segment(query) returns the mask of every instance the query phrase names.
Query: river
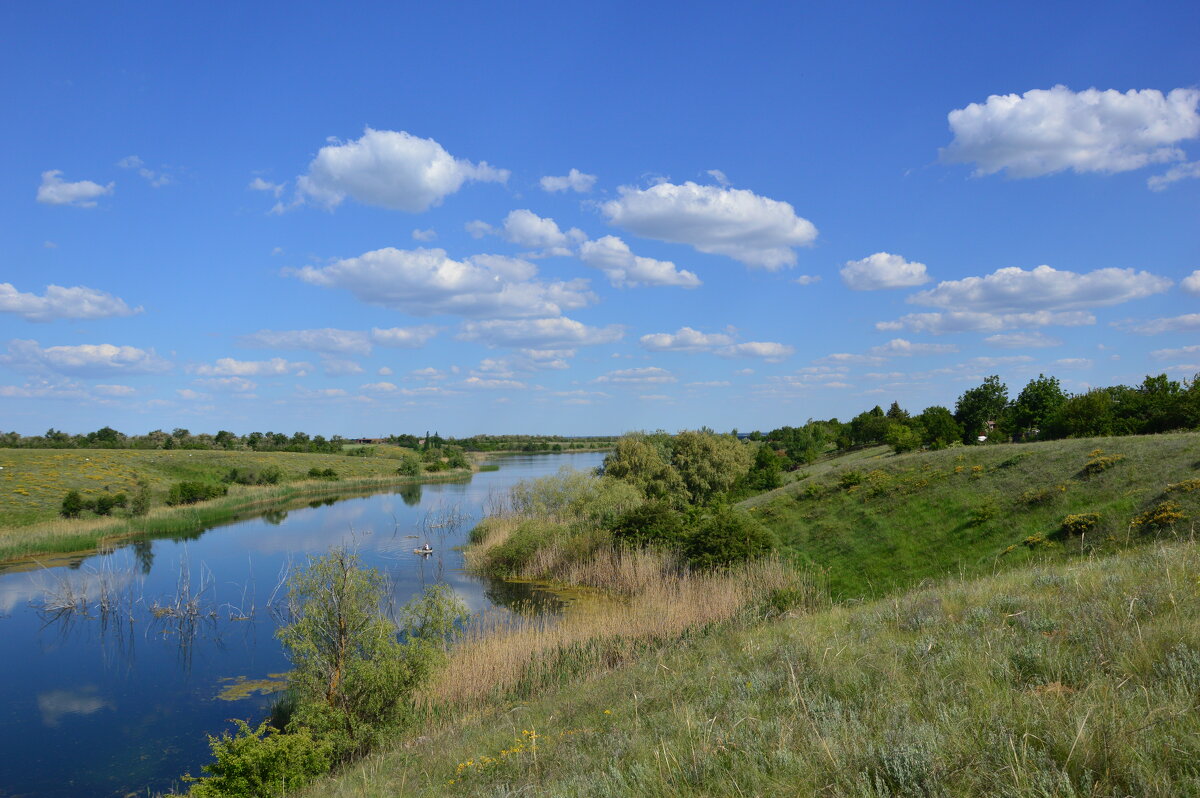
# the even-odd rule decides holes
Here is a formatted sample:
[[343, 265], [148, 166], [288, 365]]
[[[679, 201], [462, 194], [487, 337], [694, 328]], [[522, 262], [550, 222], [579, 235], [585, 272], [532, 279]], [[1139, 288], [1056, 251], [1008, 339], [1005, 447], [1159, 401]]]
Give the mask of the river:
[[[188, 540], [150, 539], [46, 568], [23, 563], [0, 571], [0, 798], [146, 795], [182, 787], [177, 778], [186, 771], [196, 775], [209, 758], [206, 736], [231, 728], [230, 718], [261, 720], [274, 697], [250, 688], [274, 689], [289, 666], [274, 635], [277, 620], [270, 607], [282, 597], [281, 575], [338, 544], [356, 548], [365, 564], [387, 571], [399, 605], [431, 583], [449, 583], [473, 612], [522, 600], [539, 602], [553, 612], [555, 597], [527, 586], [483, 581], [463, 571], [458, 550], [490, 498], [521, 480], [556, 473], [562, 466], [588, 470], [600, 464], [603, 453], [496, 457], [501, 470], [482, 472], [461, 482], [408, 486], [367, 497], [325, 502], [210, 529]], [[428, 540], [436, 551], [431, 557], [412, 553]], [[431, 526], [456, 514], [460, 523]]]

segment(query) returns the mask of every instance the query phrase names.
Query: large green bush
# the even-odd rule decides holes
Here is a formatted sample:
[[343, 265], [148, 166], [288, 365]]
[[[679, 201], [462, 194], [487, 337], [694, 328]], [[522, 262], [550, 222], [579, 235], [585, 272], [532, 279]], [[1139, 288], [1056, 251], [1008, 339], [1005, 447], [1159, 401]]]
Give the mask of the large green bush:
[[272, 798], [299, 788], [331, 768], [331, 746], [316, 739], [305, 729], [284, 735], [264, 721], [255, 729], [240, 720], [235, 720], [236, 734], [223, 733], [220, 737], [209, 736], [209, 744], [215, 761], [203, 766], [204, 777], [196, 778], [185, 776], [185, 781], [195, 781], [188, 794], [193, 798]]
[[722, 508], [701, 522], [687, 539], [685, 552], [690, 562], [701, 568], [710, 568], [724, 566], [769, 554], [777, 544], [772, 532], [743, 512], [726, 508]]
[[183, 504], [191, 504], [226, 495], [228, 489], [226, 485], [195, 481], [182, 481], [171, 486], [166, 501], [168, 505], [175, 506]]
[[610, 527], [614, 540], [625, 544], [636, 546], [655, 546], [674, 549], [683, 547], [686, 535], [686, 528], [684, 516], [663, 502], [651, 502], [628, 511], [617, 518]]

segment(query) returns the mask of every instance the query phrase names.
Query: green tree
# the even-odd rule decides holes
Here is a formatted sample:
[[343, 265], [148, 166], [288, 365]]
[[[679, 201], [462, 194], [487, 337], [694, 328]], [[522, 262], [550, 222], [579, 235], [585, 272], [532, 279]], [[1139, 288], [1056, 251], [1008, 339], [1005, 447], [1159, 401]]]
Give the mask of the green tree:
[[1058, 411], [1066, 400], [1066, 395], [1062, 390], [1058, 379], [1040, 374], [1037, 378], [1030, 381], [1014, 401], [1010, 409], [1012, 424], [1016, 432], [1025, 437], [1036, 436], [1033, 430], [1040, 430], [1048, 418]]
[[965, 391], [957, 400], [954, 417], [963, 428], [963, 439], [965, 443], [975, 443], [977, 436], [990, 434], [991, 424], [1000, 419], [1007, 405], [1007, 386], [1001, 382], [998, 375], [993, 375], [986, 378], [980, 386]]
[[673, 440], [671, 464], [679, 476], [692, 503], [699, 504], [708, 504], [718, 496], [727, 492], [749, 472], [753, 456], [750, 447], [733, 438], [708, 431], [681, 431]]
[[670, 466], [669, 457], [657, 444], [655, 439], [642, 433], [630, 433], [618, 439], [612, 452], [606, 456], [602, 466], [602, 474], [629, 483], [638, 488], [647, 499], [665, 501], [675, 506], [683, 505], [686, 489], [680, 475]]
[[906, 424], [897, 423], [890, 426], [885, 436], [884, 442], [891, 446], [896, 453], [903, 453], [917, 449], [921, 444], [921, 439], [913, 429]]
[[449, 588], [441, 584], [427, 590], [399, 611], [399, 630], [386, 611], [390, 590], [380, 571], [360, 567], [358, 556], [338, 547], [328, 554], [310, 561], [308, 569], [289, 580], [288, 603], [293, 620], [277, 632], [294, 667], [288, 683], [299, 701], [289, 727], [311, 730], [316, 737], [329, 741], [339, 762], [366, 752], [388, 730], [401, 725], [412, 716], [412, 695], [445, 657], [445, 637], [466, 610]]
[[1105, 389], [1094, 389], [1083, 394], [1078, 394], [1068, 397], [1059, 408], [1046, 419], [1043, 429], [1043, 436], [1048, 438], [1093, 437], [1113, 434], [1115, 423], [1113, 398], [1110, 391]]
[[944, 448], [962, 439], [963, 431], [951, 412], [943, 406], [929, 406], [917, 418], [922, 434], [922, 442], [934, 450]]
[[771, 443], [762, 443], [757, 448], [752, 466], [745, 480], [746, 487], [753, 491], [763, 491], [772, 490], [781, 486], [783, 481], [783, 470], [784, 460], [776, 452]]

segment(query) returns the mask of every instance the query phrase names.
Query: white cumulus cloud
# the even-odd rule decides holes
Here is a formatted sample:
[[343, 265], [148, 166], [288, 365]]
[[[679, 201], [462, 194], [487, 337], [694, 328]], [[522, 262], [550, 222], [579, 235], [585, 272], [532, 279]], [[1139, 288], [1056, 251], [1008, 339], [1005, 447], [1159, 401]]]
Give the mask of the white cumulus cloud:
[[1200, 296], [1200, 270], [1195, 270], [1188, 276], [1181, 281], [1180, 286], [1184, 292], [1195, 296]]
[[1163, 191], [1171, 184], [1182, 180], [1200, 178], [1200, 160], [1173, 166], [1161, 175], [1154, 175], [1147, 179], [1147, 186], [1153, 191]]
[[231, 377], [270, 376], [295, 375], [304, 377], [312, 368], [311, 363], [289, 361], [283, 358], [274, 358], [263, 361], [244, 361], [231, 358], [220, 358], [212, 364], [202, 364], [194, 366], [189, 370], [193, 373], [203, 376]]
[[751, 341], [724, 346], [713, 350], [716, 355], [729, 358], [738, 357], [753, 357], [762, 358], [768, 362], [778, 362], [793, 354], [796, 350], [792, 346], [776, 342], [763, 342]]
[[950, 344], [940, 344], [914, 343], [902, 338], [896, 338], [885, 344], [873, 347], [869, 351], [869, 355], [888, 357], [900, 356], [904, 357], [916, 355], [951, 353], [959, 351], [957, 346]]
[[644, 367], [612, 371], [595, 379], [594, 383], [603, 383], [631, 385], [669, 384], [677, 382], [677, 378], [668, 370], [658, 367]]
[[954, 310], [1021, 313], [1036, 310], [1071, 310], [1115, 305], [1166, 291], [1173, 283], [1169, 279], [1129, 268], [1105, 268], [1082, 274], [1041, 265], [1031, 270], [1014, 267], [1002, 268], [989, 275], [941, 282], [934, 288], [919, 292], [907, 299], [911, 303]]
[[102, 291], [81, 286], [65, 287], [54, 285], [48, 286], [44, 295], [19, 292], [11, 283], [0, 283], [0, 312], [14, 313], [30, 321], [45, 322], [61, 319], [94, 319], [130, 316], [142, 312], [142, 307], [130, 308], [124, 300]]
[[810, 245], [817, 237], [817, 230], [810, 221], [797, 216], [791, 204], [757, 195], [748, 190], [699, 185], [689, 181], [681, 185], [664, 182], [646, 189], [624, 186], [619, 189], [620, 198], [600, 204], [600, 209], [611, 223], [642, 237], [689, 245], [704, 253], [726, 255], [749, 266], [774, 270], [794, 265], [796, 258], [793, 247]]
[[485, 162], [477, 164], [451, 156], [436, 140], [417, 137], [403, 131], [375, 130], [367, 127], [362, 137], [356, 140], [331, 144], [322, 148], [309, 166], [307, 173], [297, 179], [298, 202], [308, 201], [333, 209], [348, 196], [363, 204], [416, 213], [440, 204], [445, 197], [456, 192], [468, 181], [505, 183], [510, 173], [506, 170], [493, 168]]
[[324, 328], [319, 329], [280, 331], [266, 330], [243, 336], [238, 340], [241, 345], [254, 348], [297, 349], [326, 353], [341, 353], [370, 354], [371, 344], [366, 333], [358, 331]]
[[561, 192], [569, 190], [579, 193], [586, 193], [591, 191], [597, 179], [595, 175], [586, 174], [573, 167], [566, 176], [545, 176], [540, 179], [540, 184], [543, 190], [550, 193]]
[[693, 288], [701, 285], [701, 281], [693, 272], [677, 268], [674, 263], [634, 255], [623, 240], [615, 236], [608, 235], [596, 240], [583, 242], [579, 249], [579, 257], [587, 265], [600, 270], [607, 276], [611, 284], [617, 287], [651, 285]]
[[8, 354], [0, 357], [0, 362], [19, 369], [47, 370], [62, 374], [83, 376], [120, 373], [129, 374], [148, 374], [168, 371], [171, 367], [170, 363], [156, 354], [154, 350], [108, 344], [65, 345], [42, 348], [36, 340], [13, 339], [8, 343]]
[[536, 279], [537, 268], [527, 261], [495, 255], [477, 255], [461, 261], [452, 259], [441, 249], [402, 250], [385, 248], [335, 262], [325, 267], [308, 266], [284, 271], [312, 285], [348, 290], [362, 301], [403, 311], [415, 315], [451, 314], [473, 317], [511, 318], [556, 316], [567, 310], [583, 307], [595, 298], [583, 280], [544, 282]]
[[1082, 311], [1066, 311], [1062, 312], [1038, 311], [1023, 313], [996, 313], [972, 311], [942, 312], [908, 314], [898, 320], [875, 323], [876, 329], [883, 331], [898, 331], [907, 329], [913, 332], [935, 334], [969, 332], [998, 332], [1003, 330], [1053, 326], [1084, 326], [1094, 324], [1096, 320], [1092, 314]]
[[526, 208], [510, 211], [504, 221], [501, 233], [505, 239], [520, 246], [532, 249], [555, 250], [552, 254], [570, 254], [564, 248], [571, 242], [581, 240], [586, 236], [575, 227], [564, 233], [552, 218], [541, 217]]
[[270, 193], [276, 198], [280, 198], [286, 187], [286, 183], [276, 183], [266, 180], [261, 177], [255, 177], [247, 186], [248, 190], [260, 191]]
[[729, 345], [733, 343], [733, 339], [730, 335], [719, 333], [706, 334], [686, 326], [673, 333], [658, 333], [643, 335], [639, 340], [641, 346], [651, 351], [666, 351], [693, 352], [710, 351], [716, 347]]
[[49, 170], [42, 173], [42, 181], [37, 191], [36, 199], [39, 203], [54, 205], [65, 205], [88, 208], [95, 207], [97, 198], [114, 193], [115, 184], [111, 182], [104, 186], [88, 180], [73, 182], [61, 180], [62, 170]]
[[993, 95], [983, 102], [949, 112], [948, 119], [954, 138], [941, 152], [943, 162], [976, 164], [976, 175], [990, 175], [1005, 169], [1009, 176], [1023, 178], [1045, 175], [1069, 169], [1078, 172], [1123, 172], [1153, 164], [1181, 160], [1186, 156], [1175, 144], [1200, 136], [1200, 90], [1179, 88], [1165, 95], [1159, 90], [1101, 91], [1094, 88], [1075, 93], [1061, 84], [1048, 90], [1034, 89], [1023, 94]]
[[140, 157], [136, 155], [130, 155], [118, 161], [116, 165], [120, 168], [136, 170], [139, 176], [146, 180], [152, 187], [157, 188], [168, 185], [173, 182], [173, 178], [165, 172], [157, 172], [148, 168]]
[[987, 343], [1002, 348], [1043, 348], [1059, 346], [1063, 343], [1061, 340], [1050, 337], [1039, 331], [1022, 332], [990, 335], [983, 340]]
[[507, 320], [499, 319], [467, 322], [458, 336], [460, 340], [478, 341], [489, 346], [519, 347], [534, 349], [570, 348], [614, 342], [623, 336], [624, 328], [616, 324], [603, 327], [592, 327], [566, 317], [555, 318]]
[[929, 281], [925, 263], [907, 261], [903, 256], [882, 252], [878, 252], [861, 260], [849, 261], [839, 270], [844, 283], [853, 290], [863, 291], [917, 286]]
[[381, 346], [396, 348], [419, 348], [423, 346], [438, 333], [439, 328], [433, 325], [421, 325], [416, 327], [372, 328], [370, 335], [373, 342]]
[[1133, 332], [1141, 334], [1158, 334], [1168, 332], [1189, 332], [1200, 331], [1200, 312], [1173, 317], [1161, 318], [1134, 324], [1129, 327]]

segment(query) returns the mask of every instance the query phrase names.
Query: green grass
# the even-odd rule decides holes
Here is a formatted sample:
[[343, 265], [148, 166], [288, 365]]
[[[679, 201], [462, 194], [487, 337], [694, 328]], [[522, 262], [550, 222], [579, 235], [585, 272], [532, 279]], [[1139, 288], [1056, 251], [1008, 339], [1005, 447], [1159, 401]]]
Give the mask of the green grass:
[[452, 725], [424, 731], [430, 739], [397, 745], [311, 787], [306, 796], [654, 796], [1176, 796], [1200, 794], [1200, 549], [1183, 540], [1052, 567], [1030, 567], [971, 581], [954, 580], [871, 603], [849, 604], [751, 629], [727, 629], [649, 656], [633, 667], [536, 695], [532, 702], [497, 702]]
[[[979, 575], [1035, 561], [1054, 561], [1086, 553], [1112, 551], [1171, 532], [1130, 525], [1137, 515], [1166, 501], [1177, 502], [1185, 516], [1175, 523], [1174, 533], [1187, 533], [1200, 514], [1200, 491], [1168, 491], [1168, 485], [1200, 477], [1200, 435], [1193, 433], [970, 447], [896, 456], [869, 449], [823, 462], [811, 475], [742, 503], [753, 515], [774, 530], [786, 550], [825, 573], [835, 599], [883, 595], [944, 574]], [[1098, 524], [1082, 538], [1059, 533], [1065, 516], [1081, 513], [1098, 513]], [[1095, 449], [1103, 450], [1102, 457], [1123, 456], [1093, 474], [1086, 471]]]
[[139, 478], [150, 483], [154, 505], [162, 503], [171, 484], [186, 480], [217, 481], [232, 468], [260, 468], [273, 465], [284, 470], [283, 482], [303, 479], [311, 468], [332, 468], [344, 480], [395, 475], [396, 461], [385, 456], [369, 457], [273, 452], [190, 450], [113, 450], [0, 449], [0, 516], [3, 527], [19, 527], [56, 519], [64, 494], [75, 489], [87, 498], [106, 492], [135, 492]]

